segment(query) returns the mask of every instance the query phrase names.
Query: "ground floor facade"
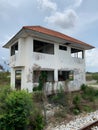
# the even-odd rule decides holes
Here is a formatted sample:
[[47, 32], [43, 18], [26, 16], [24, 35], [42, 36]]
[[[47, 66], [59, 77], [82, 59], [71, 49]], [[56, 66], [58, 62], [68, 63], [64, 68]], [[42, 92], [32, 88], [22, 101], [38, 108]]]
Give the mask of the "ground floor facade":
[[15, 67], [11, 68], [11, 84], [12, 88], [21, 90], [24, 89], [28, 90], [30, 92], [32, 91], [34, 87], [37, 87], [39, 82], [39, 78], [42, 72], [45, 72], [46, 74], [45, 90], [47, 94], [49, 94], [53, 92], [55, 92], [62, 87], [65, 91], [74, 91], [79, 90], [81, 85], [84, 84], [85, 84], [85, 70], [77, 68], [67, 69], [69, 68], [63, 69], [52, 69], [42, 68], [44, 69], [37, 68], [37, 69], [33, 67], [34, 68], [19, 66], [17, 67]]

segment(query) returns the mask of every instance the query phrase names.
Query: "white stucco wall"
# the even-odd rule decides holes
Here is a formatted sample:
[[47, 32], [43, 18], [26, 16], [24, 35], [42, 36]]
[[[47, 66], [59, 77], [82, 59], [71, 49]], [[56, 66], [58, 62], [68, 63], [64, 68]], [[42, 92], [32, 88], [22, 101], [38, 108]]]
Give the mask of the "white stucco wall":
[[11, 70], [11, 84], [14, 88], [15, 84], [15, 77], [14, 66], [16, 70], [19, 67], [23, 68], [22, 69], [22, 81], [21, 88], [23, 89], [27, 89], [30, 91], [32, 91], [33, 85], [33, 80], [32, 82], [33, 76], [33, 70], [35, 66], [39, 67], [42, 69], [50, 70], [54, 70], [54, 81], [58, 81], [58, 70], [74, 70], [74, 81], [71, 81], [69, 84], [69, 89], [72, 90], [78, 90], [80, 85], [83, 83], [85, 83], [85, 58], [83, 59], [75, 58], [71, 57], [70, 47], [67, 47], [67, 51], [61, 50], [59, 50], [59, 44], [55, 43], [54, 44], [54, 55], [50, 54], [45, 54], [41, 53], [33, 52], [33, 38], [31, 37], [28, 37], [24, 38], [20, 38], [18, 41], [18, 45], [19, 47], [18, 52], [17, 54], [10, 57], [10, 65], [12, 69]]

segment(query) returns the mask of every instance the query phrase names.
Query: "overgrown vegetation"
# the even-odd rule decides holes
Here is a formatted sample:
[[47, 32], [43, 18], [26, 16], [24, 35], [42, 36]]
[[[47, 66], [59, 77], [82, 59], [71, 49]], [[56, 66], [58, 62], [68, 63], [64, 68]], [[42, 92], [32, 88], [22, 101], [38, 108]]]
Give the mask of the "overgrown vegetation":
[[39, 80], [38, 84], [39, 82], [38, 86], [33, 88], [33, 91], [42, 91], [44, 89], [44, 85], [47, 79], [47, 75], [46, 72], [42, 71], [43, 72], [40, 72]]
[[[47, 110], [45, 105], [50, 103], [53, 107], [52, 106], [51, 110], [54, 111], [54, 117], [56, 120], [62, 121], [62, 119], [67, 119], [67, 114], [72, 115], [77, 115], [83, 112], [90, 112], [97, 109], [98, 107], [98, 91], [91, 87], [83, 84], [81, 87], [81, 90], [77, 92], [65, 92], [63, 88], [63, 86], [61, 86], [60, 90], [58, 90], [55, 94], [47, 96], [46, 94], [45, 96], [45, 91], [43, 91], [45, 86], [45, 83], [47, 79], [47, 77], [45, 73], [41, 73], [39, 80], [39, 85], [33, 93], [29, 93], [26, 91], [14, 91], [8, 86], [9, 82], [9, 76], [10, 76], [8, 72], [4, 73], [2, 72], [0, 76], [0, 83], [3, 84], [5, 83], [6, 86], [4, 88], [4, 85], [0, 85], [0, 130], [43, 130], [45, 123]], [[97, 76], [95, 74], [92, 78], [97, 80]], [[51, 118], [48, 119], [51, 120]], [[43, 111], [43, 115], [42, 113]]]
[[92, 76], [94, 80], [98, 80], [98, 73], [93, 73]]
[[[39, 108], [38, 102], [43, 102], [43, 92], [41, 90], [43, 86], [44, 85], [40, 83], [40, 89], [40, 91], [36, 91], [35, 93], [28, 93], [28, 92], [23, 90], [21, 91], [12, 90], [9, 86], [10, 82], [10, 73], [8, 72], [0, 72], [0, 130], [43, 130], [43, 128], [45, 124], [44, 115], [43, 117], [42, 110], [44, 108], [40, 107]], [[42, 82], [43, 84], [45, 80], [44, 77], [45, 77], [44, 74], [41, 74], [40, 79], [40, 81], [41, 82], [43, 76], [43, 82]]]
[[[49, 97], [50, 104], [51, 102], [54, 105], [60, 105], [66, 110], [65, 113], [69, 113], [72, 114], [72, 113], [76, 115], [81, 113], [85, 111], [85, 112], [89, 112], [97, 109], [98, 105], [98, 90], [96, 90], [93, 88], [89, 86], [83, 84], [81, 87], [81, 90], [77, 92], [73, 92], [67, 93], [63, 91], [65, 90], [60, 91], [55, 95]], [[64, 112], [64, 110], [62, 114], [61, 115], [61, 111], [60, 110], [60, 114], [61, 116]], [[70, 97], [69, 95], [70, 93]]]
[[55, 95], [50, 95], [48, 98], [48, 99], [50, 102], [51, 103], [56, 104], [54, 105], [59, 105], [66, 106], [67, 104], [67, 100], [68, 102], [67, 98], [67, 96], [68, 98], [67, 93], [66, 94], [62, 88], [61, 86], [60, 91], [59, 89]]
[[93, 73], [87, 72], [86, 75], [86, 79], [87, 81], [96, 80], [97, 83], [98, 81], [98, 72]]
[[28, 92], [23, 90], [21, 91], [11, 90], [11, 88], [7, 86], [3, 88], [2, 86], [0, 89], [0, 130], [31, 130], [43, 130], [44, 124], [44, 120], [41, 109], [39, 109], [39, 108], [32, 99], [32, 94], [28, 93]]
[[2, 87], [10, 84], [10, 73], [8, 72], [0, 72], [0, 87]]

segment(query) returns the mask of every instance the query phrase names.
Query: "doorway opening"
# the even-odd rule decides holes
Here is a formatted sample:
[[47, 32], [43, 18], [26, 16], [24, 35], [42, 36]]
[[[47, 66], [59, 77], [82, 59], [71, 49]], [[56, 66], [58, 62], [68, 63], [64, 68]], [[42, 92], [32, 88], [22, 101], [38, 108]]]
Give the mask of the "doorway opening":
[[22, 71], [20, 70], [16, 70], [15, 73], [15, 89], [17, 90], [21, 90], [21, 75]]

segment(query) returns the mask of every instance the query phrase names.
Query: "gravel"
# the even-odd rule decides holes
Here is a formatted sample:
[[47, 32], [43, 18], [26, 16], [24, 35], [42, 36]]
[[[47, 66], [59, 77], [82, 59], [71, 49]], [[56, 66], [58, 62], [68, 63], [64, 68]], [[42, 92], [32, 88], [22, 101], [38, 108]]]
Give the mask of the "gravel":
[[[79, 129], [84, 127], [85, 126], [98, 120], [98, 109], [97, 111], [86, 114], [81, 114], [83, 115], [76, 116], [76, 118], [65, 125], [63, 121], [62, 124], [55, 126], [57, 127], [50, 126], [50, 128], [48, 129], [53, 130], [79, 130]], [[96, 126], [91, 129], [93, 130], [98, 130], [98, 127]], [[48, 130], [47, 128], [46, 130]]]

